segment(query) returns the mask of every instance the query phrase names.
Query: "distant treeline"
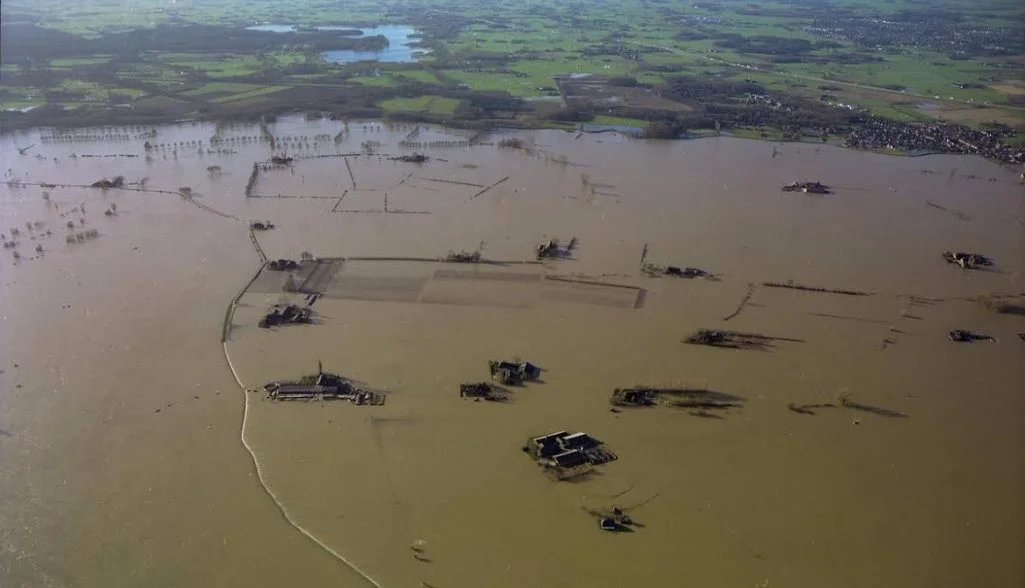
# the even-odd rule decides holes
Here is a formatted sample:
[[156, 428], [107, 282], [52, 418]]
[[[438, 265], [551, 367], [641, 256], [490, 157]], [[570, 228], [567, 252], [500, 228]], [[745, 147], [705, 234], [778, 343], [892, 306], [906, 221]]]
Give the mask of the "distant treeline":
[[[198, 100], [182, 94], [169, 95], [170, 99], [152, 103], [144, 101], [135, 103], [132, 108], [115, 109], [105, 105], [82, 106], [73, 110], [66, 110], [58, 103], [47, 104], [27, 112], [0, 112], [3, 130], [22, 129], [40, 125], [60, 127], [77, 127], [110, 124], [113, 120], [126, 124], [153, 124], [185, 117], [212, 120], [256, 120], [265, 115], [271, 116], [294, 112], [315, 112], [338, 118], [383, 118], [386, 113], [375, 104], [389, 98], [434, 95], [460, 100], [454, 113], [436, 116], [421, 113], [389, 114], [395, 120], [411, 120], [431, 122], [445, 122], [449, 125], [487, 128], [496, 124], [521, 126], [514, 120], [525, 108], [523, 101], [502, 91], [476, 91], [464, 88], [410, 81], [397, 86], [353, 85], [327, 86], [298, 86], [278, 91], [261, 101], [252, 103], [238, 102], [220, 104]], [[252, 75], [254, 83], [273, 83], [270, 79]]]
[[2, 24], [0, 28], [0, 59], [4, 63], [18, 63], [27, 60], [41, 61], [56, 58], [104, 54], [120, 56], [134, 56], [146, 51], [165, 52], [256, 52], [288, 45], [305, 45], [317, 51], [336, 50], [376, 51], [388, 47], [388, 40], [382, 34], [365, 38], [340, 35], [349, 31], [312, 31], [280, 33], [248, 30], [244, 28], [200, 25], [162, 25], [152, 28], [110, 33], [94, 39], [89, 39], [61, 31], [40, 27], [33, 24]]

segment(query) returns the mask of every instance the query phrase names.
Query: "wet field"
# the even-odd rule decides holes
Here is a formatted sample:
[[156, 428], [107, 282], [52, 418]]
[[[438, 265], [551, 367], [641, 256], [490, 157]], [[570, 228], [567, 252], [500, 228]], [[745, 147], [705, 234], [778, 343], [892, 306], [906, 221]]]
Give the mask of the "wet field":
[[[552, 132], [521, 133], [526, 149], [499, 148], [497, 134], [472, 147], [455, 131], [353, 123], [291, 119], [268, 126], [278, 149], [296, 159], [287, 166], [262, 165], [246, 197], [252, 166], [272, 155], [257, 126], [183, 125], [112, 132], [77, 131], [57, 142], [47, 131], [2, 137], [0, 171], [25, 186], [0, 185], [0, 233], [19, 226], [19, 261], [6, 249], [0, 259], [0, 469], [0, 577], [13, 586], [233, 585], [538, 586], [706, 585], [911, 586], [1017, 585], [1022, 578], [1025, 412], [1022, 314], [990, 312], [976, 297], [1025, 293], [1025, 196], [1014, 172], [973, 157], [896, 158], [807, 144], [773, 144], [727, 138], [666, 142]], [[272, 304], [303, 299], [282, 289], [288, 277], [264, 270], [240, 297], [226, 330], [225, 309], [261, 266], [256, 244], [269, 259], [337, 258], [309, 283], [325, 295], [314, 304], [317, 324], [260, 330], [256, 323]], [[553, 484], [520, 449], [527, 438], [559, 430], [587, 431], [619, 456], [585, 478]], [[224, 353], [247, 388], [315, 372], [317, 363], [387, 394], [385, 406], [364, 407], [342, 402], [281, 403], [239, 389]], [[634, 384], [706, 388], [734, 399], [726, 409], [610, 409], [611, 391]], [[511, 389], [505, 404], [459, 398], [459, 383], [487, 379], [487, 360], [515, 357], [543, 366], [542, 381]], [[356, 258], [432, 258], [479, 249], [486, 260], [529, 261], [539, 240], [578, 238], [573, 252], [542, 264], [469, 265]], [[727, 329], [782, 338], [760, 349], [722, 349], [681, 343], [698, 328]], [[586, 509], [623, 506], [639, 524], [633, 533], [604, 533]], [[703, 268], [715, 279], [646, 276], [639, 269], [643, 251], [649, 263]], [[964, 271], [940, 258], [944, 249], [979, 252], [995, 259], [994, 267]], [[820, 180], [836, 189], [830, 196], [779, 191], [794, 180]], [[952, 343], [946, 333], [955, 327], [992, 335], [996, 342]], [[788, 282], [865, 293], [857, 296], [767, 287]], [[119, 175], [135, 190], [72, 187]], [[415, 149], [432, 157], [422, 165], [388, 159]], [[246, 402], [245, 440], [259, 464], [264, 487], [239, 436]], [[277, 225], [249, 236], [248, 223], [259, 220]], [[787, 405], [833, 405], [799, 413]], [[322, 544], [302, 536], [283, 514]]]

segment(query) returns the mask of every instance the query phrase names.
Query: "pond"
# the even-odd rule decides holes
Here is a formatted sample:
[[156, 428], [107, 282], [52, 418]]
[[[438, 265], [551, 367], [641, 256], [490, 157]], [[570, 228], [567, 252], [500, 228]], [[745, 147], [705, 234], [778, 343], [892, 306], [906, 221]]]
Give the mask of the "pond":
[[[322, 52], [321, 55], [326, 61], [334, 63], [347, 63], [364, 60], [373, 60], [392, 63], [405, 63], [417, 61], [417, 55], [422, 52], [410, 46], [418, 34], [413, 28], [399, 25], [385, 25], [380, 27], [362, 28], [363, 36], [371, 36], [382, 35], [387, 38], [389, 44], [384, 50], [376, 51], [334, 50]], [[323, 26], [321, 30], [331, 30]]]
[[[400, 25], [383, 25], [375, 27], [361, 28], [362, 33], [360, 37], [383, 35], [388, 41], [388, 47], [379, 51], [331, 50], [322, 52], [321, 56], [327, 61], [333, 63], [349, 63], [362, 60], [395, 63], [406, 63], [416, 61], [418, 54], [425, 51], [416, 49], [410, 45], [419, 34], [411, 27]], [[298, 30], [295, 25], [275, 24], [263, 24], [246, 27], [247, 30], [283, 33], [294, 32]], [[340, 26], [322, 26], [315, 29], [320, 31], [347, 30], [352, 30], [356, 27]]]

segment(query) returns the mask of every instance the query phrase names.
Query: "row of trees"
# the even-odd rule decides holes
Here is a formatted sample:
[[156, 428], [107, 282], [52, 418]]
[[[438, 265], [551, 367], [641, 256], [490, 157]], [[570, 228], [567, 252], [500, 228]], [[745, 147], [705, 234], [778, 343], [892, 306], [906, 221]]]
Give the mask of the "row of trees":
[[139, 29], [110, 33], [94, 39], [88, 39], [64, 32], [38, 26], [37, 25], [0, 25], [0, 58], [5, 63], [16, 63], [25, 59], [43, 61], [55, 58], [100, 54], [137, 56], [144, 52], [200, 52], [253, 53], [289, 45], [306, 45], [315, 51], [336, 50], [377, 51], [388, 47], [388, 41], [385, 36], [353, 37], [340, 35], [335, 31], [319, 31], [280, 33], [250, 30], [243, 28], [191, 24], [183, 26], [162, 25], [149, 29]]

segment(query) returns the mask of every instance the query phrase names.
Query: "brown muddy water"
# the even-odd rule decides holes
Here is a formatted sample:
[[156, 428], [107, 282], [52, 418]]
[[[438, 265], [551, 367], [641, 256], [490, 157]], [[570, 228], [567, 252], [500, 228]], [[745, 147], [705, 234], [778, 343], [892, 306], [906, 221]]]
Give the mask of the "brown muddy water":
[[[141, 130], [122, 130], [123, 140], [104, 140], [102, 130], [76, 131], [72, 142], [43, 142], [39, 130], [0, 139], [0, 172], [25, 183], [84, 184], [120, 174], [157, 192], [0, 185], [0, 233], [20, 228], [17, 262], [8, 248], [0, 259], [0, 584], [7, 586], [618, 586], [1021, 586], [1025, 548], [1025, 341], [1025, 315], [988, 312], [975, 295], [1025, 293], [1025, 194], [1014, 172], [973, 157], [896, 158], [805, 144], [776, 145], [728, 138], [646, 143], [608, 135], [524, 133], [530, 152], [483, 144], [467, 149], [456, 132], [424, 129], [415, 139], [433, 159], [421, 166], [374, 156], [304, 158], [360, 151], [366, 140], [384, 155], [405, 152], [399, 143], [413, 128], [351, 123], [342, 143], [332, 142], [340, 123], [282, 120], [269, 129], [296, 163], [260, 173], [250, 199], [243, 194], [254, 161], [270, 157], [268, 144], [230, 138], [260, 136], [258, 127], [159, 126], [154, 148], [146, 160]], [[255, 236], [268, 257], [433, 257], [481, 246], [486, 259], [524, 260], [541, 238], [580, 239], [572, 257], [534, 266], [461, 266], [424, 262], [348, 260], [328, 283], [316, 325], [262, 330], [256, 320], [270, 305], [287, 299], [280, 277], [263, 273], [238, 301], [226, 346], [220, 343], [226, 307], [260, 265], [246, 226], [249, 220], [270, 220], [279, 227]], [[224, 351], [246, 387], [326, 368], [388, 392], [385, 406], [272, 402], [238, 388]], [[582, 480], [553, 483], [519, 450], [526, 438], [558, 430], [586, 430], [620, 457]], [[611, 389], [632, 384], [697, 386], [738, 397], [736, 408], [702, 414], [665, 407], [610, 412]], [[543, 381], [514, 389], [509, 403], [471, 402], [457, 396], [459, 382], [484, 379], [487, 359], [516, 356], [544, 366]], [[682, 344], [680, 339], [701, 326], [787, 337], [767, 350], [726, 350]], [[651, 263], [702, 267], [719, 280], [643, 277], [638, 264], [646, 243]], [[604, 533], [584, 509], [624, 506], [639, 524], [633, 533]], [[748, 303], [728, 322], [753, 283], [783, 281], [873, 293], [862, 297], [755, 287]], [[992, 271], [963, 271], [939, 258], [943, 249], [978, 251], [996, 259]], [[813, 178], [837, 187], [833, 196], [783, 192], [782, 183]], [[843, 397], [876, 411], [826, 407], [809, 416], [787, 410], [787, 404], [840, 404]], [[984, 332], [998, 341], [952, 344], [945, 334], [956, 327]], [[541, 276], [570, 276], [644, 288], [634, 290], [552, 281]], [[65, 236], [91, 228], [99, 235], [69, 244]], [[215, 132], [225, 139], [220, 153], [206, 151]], [[191, 202], [176, 195], [181, 185], [193, 188]]]

